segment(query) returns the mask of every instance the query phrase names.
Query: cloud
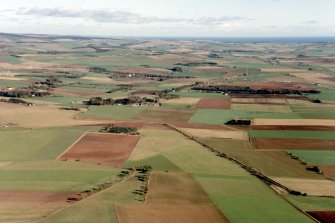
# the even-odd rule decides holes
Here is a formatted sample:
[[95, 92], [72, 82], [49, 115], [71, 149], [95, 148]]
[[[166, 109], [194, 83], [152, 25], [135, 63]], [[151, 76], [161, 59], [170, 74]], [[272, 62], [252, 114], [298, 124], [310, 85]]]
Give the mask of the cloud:
[[252, 19], [235, 16], [211, 17], [201, 17], [193, 19], [185, 18], [164, 18], [152, 16], [148, 16], [144, 15], [138, 13], [125, 10], [100, 9], [70, 8], [39, 8], [36, 7], [32, 8], [21, 8], [16, 11], [16, 15], [31, 16], [55, 17], [62, 18], [78, 18], [89, 19], [99, 23], [109, 23], [132, 24], [162, 23], [181, 23], [197, 25], [210, 26], [216, 26], [238, 21], [247, 21]]
[[316, 24], [319, 22], [315, 20], [309, 20], [307, 21], [303, 21], [303, 24], [311, 25], [312, 24]]

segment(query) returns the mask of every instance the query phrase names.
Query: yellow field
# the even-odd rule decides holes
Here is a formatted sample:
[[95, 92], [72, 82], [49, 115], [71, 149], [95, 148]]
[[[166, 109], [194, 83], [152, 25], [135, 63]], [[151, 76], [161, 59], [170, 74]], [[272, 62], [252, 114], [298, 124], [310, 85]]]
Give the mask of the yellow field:
[[315, 119], [254, 119], [253, 121], [253, 125], [280, 125], [299, 126], [335, 126], [335, 120]]
[[231, 104], [231, 109], [234, 110], [251, 111], [270, 112], [289, 113], [293, 112], [292, 111], [291, 108], [287, 105], [279, 105], [261, 104]]
[[330, 180], [322, 180], [308, 179], [288, 178], [274, 178], [274, 180], [288, 187], [289, 188], [311, 196], [335, 196], [335, 182]]
[[[78, 114], [78, 111], [61, 110], [57, 107], [41, 106], [36, 106], [30, 107], [24, 106], [5, 103], [0, 103], [0, 124], [9, 125], [15, 125], [21, 127], [31, 128], [42, 127], [63, 126], [80, 125], [100, 123], [105, 122], [102, 120], [98, 121], [94, 120], [78, 120], [73, 118]], [[1, 105], [5, 104], [5, 106]]]

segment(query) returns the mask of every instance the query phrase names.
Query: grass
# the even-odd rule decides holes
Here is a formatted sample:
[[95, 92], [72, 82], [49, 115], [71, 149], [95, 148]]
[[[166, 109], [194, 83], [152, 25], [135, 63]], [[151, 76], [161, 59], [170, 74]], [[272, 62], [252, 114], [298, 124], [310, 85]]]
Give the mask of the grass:
[[78, 138], [84, 133], [84, 129], [78, 128], [72, 127], [74, 128], [48, 128], [31, 130], [15, 129], [0, 130], [0, 161], [16, 161], [33, 160], [50, 159], [54, 159], [60, 154]]
[[225, 110], [199, 109], [191, 119], [190, 122], [194, 123], [215, 124], [223, 124], [230, 120], [235, 119], [245, 119], [264, 118], [285, 119], [298, 119], [302, 117], [298, 114], [290, 113], [278, 113], [272, 112], [274, 113], [259, 112], [241, 111]]
[[88, 111], [86, 113], [82, 113], [79, 117], [88, 118], [108, 119], [121, 120], [125, 120], [134, 118], [137, 115], [145, 108], [143, 107], [136, 107], [120, 106], [114, 105], [116, 106], [110, 106], [106, 105], [108, 106], [90, 106]]
[[99, 222], [103, 222], [118, 223], [117, 219], [115, 207], [116, 204], [125, 203], [139, 203], [135, 196], [132, 192], [137, 189], [139, 184], [137, 180], [133, 177], [126, 181], [111, 187], [96, 195], [91, 197], [64, 210], [41, 221], [41, 223], [84, 223]]
[[335, 132], [315, 131], [301, 131], [281, 130], [248, 130], [248, 131], [250, 138], [280, 138], [301, 139], [313, 139], [330, 140], [334, 140], [335, 138]]
[[297, 157], [299, 157], [300, 160], [309, 164], [330, 164], [335, 164], [335, 151], [331, 150], [314, 150], [316, 151], [310, 150], [290, 150], [288, 152]]
[[251, 176], [237, 176], [239, 177], [216, 176], [204, 174], [194, 174], [195, 179], [196, 178], [213, 201], [230, 221], [236, 223], [269, 223], [267, 222], [275, 223], [290, 222], [301, 223], [314, 222], [305, 215], [299, 212], [293, 207], [264, 184], [256, 178]]

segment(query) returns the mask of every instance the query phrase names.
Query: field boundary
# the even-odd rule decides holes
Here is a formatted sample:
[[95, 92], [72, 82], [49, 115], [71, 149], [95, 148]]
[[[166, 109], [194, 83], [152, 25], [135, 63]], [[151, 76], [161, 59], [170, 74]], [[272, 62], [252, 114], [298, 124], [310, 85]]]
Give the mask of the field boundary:
[[90, 132], [85, 132], [74, 142], [64, 151], [62, 151], [64, 152], [60, 154], [55, 160], [58, 160], [65, 154], [77, 143], [85, 136]]
[[[255, 176], [265, 183], [266, 185], [272, 184], [281, 188], [288, 192], [288, 193], [298, 195], [302, 195], [302, 193], [298, 191], [293, 190], [268, 177], [263, 174], [260, 172], [247, 165], [232, 157], [222, 152], [218, 151], [214, 148], [213, 147], [186, 133], [171, 125], [165, 123], [164, 125], [165, 125], [171, 129], [181, 134], [187, 138], [199, 144], [203, 147], [216, 154], [217, 156], [222, 157], [231, 161], [238, 165], [245, 170], [250, 173], [250, 174]], [[289, 204], [301, 213], [306, 214], [303, 210], [301, 210], [296, 206], [290, 202], [288, 202]], [[286, 199], [281, 196], [280, 197], [287, 201], [287, 199]], [[315, 218], [310, 218], [314, 221], [315, 221]], [[306, 216], [310, 217], [309, 215]]]

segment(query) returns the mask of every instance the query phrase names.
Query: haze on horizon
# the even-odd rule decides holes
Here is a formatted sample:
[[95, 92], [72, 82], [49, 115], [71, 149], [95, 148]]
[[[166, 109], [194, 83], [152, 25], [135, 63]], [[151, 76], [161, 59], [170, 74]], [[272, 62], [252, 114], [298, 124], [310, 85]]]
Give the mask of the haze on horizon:
[[3, 0], [0, 7], [0, 32], [75, 35], [112, 36], [176, 36], [209, 37], [264, 37], [297, 36], [335, 36], [335, 0], [206, 0], [171, 0], [167, 1], [159, 0], [97, 0], [93, 1], [85, 0], [59, 0], [55, 1], [35, 0], [22, 1], [18, 0]]

